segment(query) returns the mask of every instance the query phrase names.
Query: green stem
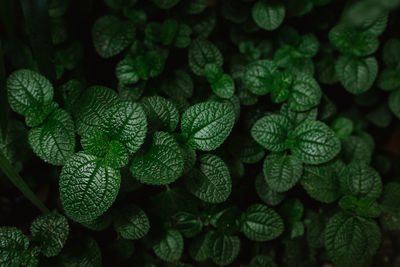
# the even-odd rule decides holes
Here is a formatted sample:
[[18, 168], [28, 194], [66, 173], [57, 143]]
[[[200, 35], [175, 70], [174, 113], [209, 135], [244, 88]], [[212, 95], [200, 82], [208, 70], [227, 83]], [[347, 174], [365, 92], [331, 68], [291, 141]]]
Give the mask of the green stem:
[[48, 208], [43, 204], [31, 190], [29, 187], [24, 181], [1, 151], [0, 154], [0, 168], [9, 179], [23, 194], [28, 200], [44, 213], [48, 213], [50, 212]]

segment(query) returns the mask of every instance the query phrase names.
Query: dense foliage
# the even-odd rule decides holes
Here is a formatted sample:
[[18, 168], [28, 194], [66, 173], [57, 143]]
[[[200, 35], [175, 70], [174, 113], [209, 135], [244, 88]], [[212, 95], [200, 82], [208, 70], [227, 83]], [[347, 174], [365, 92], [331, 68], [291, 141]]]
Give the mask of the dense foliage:
[[0, 16], [0, 167], [2, 171], [0, 197], [0, 266], [102, 266], [186, 266], [313, 267], [331, 263], [337, 267], [398, 266], [400, 246], [400, 69], [400, 42], [397, 0], [107, 0], [101, 1], [55, 0], [33, 1], [1, 1]]

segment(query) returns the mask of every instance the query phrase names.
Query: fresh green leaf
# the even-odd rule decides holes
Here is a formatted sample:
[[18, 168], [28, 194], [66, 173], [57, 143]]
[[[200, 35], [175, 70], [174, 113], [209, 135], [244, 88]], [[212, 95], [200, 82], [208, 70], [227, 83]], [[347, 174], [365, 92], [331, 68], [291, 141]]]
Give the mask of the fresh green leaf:
[[363, 197], [358, 199], [356, 197], [352, 196], [345, 196], [339, 201], [339, 205], [342, 209], [347, 210], [354, 211], [359, 217], [374, 218], [379, 217], [381, 211], [378, 204], [376, 200], [367, 197]]
[[336, 134], [339, 138], [344, 138], [350, 136], [353, 131], [354, 127], [353, 121], [348, 118], [344, 117], [339, 117], [332, 122], [331, 127], [332, 129]]
[[242, 81], [249, 91], [256, 95], [263, 95], [267, 94], [270, 90], [270, 88], [273, 83], [274, 74], [278, 71], [278, 69], [274, 62], [269, 60], [259, 60], [253, 62], [246, 66], [245, 70], [243, 74]]
[[137, 206], [128, 204], [116, 209], [114, 213], [113, 222], [114, 229], [120, 234], [122, 238], [133, 240], [139, 239], [145, 236], [148, 232], [150, 228], [149, 220], [144, 211]]
[[203, 223], [199, 217], [193, 214], [185, 212], [177, 212], [172, 218], [173, 221], [176, 229], [180, 231], [184, 236], [184, 237], [189, 238], [193, 237], [200, 233], [203, 227]]
[[202, 262], [206, 260], [211, 257], [211, 252], [209, 248], [211, 244], [210, 243], [211, 237], [213, 236], [213, 232], [209, 231], [209, 232], [204, 233], [195, 237], [191, 242], [189, 248], [189, 253], [192, 259], [198, 262]]
[[295, 111], [300, 112], [308, 110], [316, 106], [320, 103], [322, 97], [322, 93], [321, 89], [316, 81], [312, 77], [302, 74], [300, 74], [295, 77], [288, 100], [289, 108]]
[[146, 115], [150, 131], [151, 132], [155, 130], [165, 130], [171, 132], [173, 132], [177, 126], [179, 121], [179, 113], [177, 109], [173, 103], [160, 96], [153, 96], [151, 97], [147, 97], [143, 98], [140, 102]]
[[221, 234], [214, 232], [210, 238], [209, 245], [210, 243], [210, 256], [213, 262], [219, 266], [225, 266], [231, 264], [235, 260], [239, 253], [240, 247], [240, 241], [239, 237], [235, 236], [230, 236]]
[[188, 57], [189, 65], [191, 69], [196, 75], [200, 76], [204, 75], [204, 70], [207, 64], [215, 64], [218, 66], [222, 66], [223, 62], [223, 56], [219, 50], [214, 44], [207, 40], [203, 38], [198, 38], [193, 41], [189, 47], [189, 52]]
[[278, 1], [273, 1], [261, 0], [254, 4], [252, 11], [252, 16], [254, 21], [260, 28], [271, 31], [274, 30], [280, 26], [285, 16], [285, 7], [282, 3]]
[[4, 266], [20, 266], [24, 261], [26, 256], [25, 255], [28, 249], [29, 243], [28, 239], [21, 231], [14, 227], [0, 227], [0, 264]]
[[183, 250], [184, 245], [184, 241], [182, 236], [179, 232], [179, 231], [171, 229], [166, 232], [153, 246], [153, 250], [156, 255], [161, 259], [164, 261], [169, 262], [173, 262], [178, 261], [181, 257]]
[[233, 79], [227, 74], [223, 74], [218, 80], [211, 84], [211, 88], [216, 95], [222, 98], [227, 99], [231, 98], [234, 94], [235, 90], [235, 85]]

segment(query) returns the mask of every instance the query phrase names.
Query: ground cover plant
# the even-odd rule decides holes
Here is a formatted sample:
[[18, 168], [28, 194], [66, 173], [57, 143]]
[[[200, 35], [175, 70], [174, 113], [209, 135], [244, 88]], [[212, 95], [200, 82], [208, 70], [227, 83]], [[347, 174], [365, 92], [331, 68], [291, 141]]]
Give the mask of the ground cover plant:
[[13, 1], [1, 0], [0, 8], [0, 266], [247, 266], [252, 267], [307, 266], [400, 266], [400, 45], [398, 0], [103, 0], [29, 0]]

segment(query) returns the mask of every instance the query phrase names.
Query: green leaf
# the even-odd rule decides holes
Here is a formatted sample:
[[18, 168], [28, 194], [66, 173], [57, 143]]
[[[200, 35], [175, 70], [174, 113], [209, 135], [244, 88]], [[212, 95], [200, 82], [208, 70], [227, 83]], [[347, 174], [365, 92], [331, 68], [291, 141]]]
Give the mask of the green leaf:
[[285, 192], [294, 187], [302, 175], [303, 170], [303, 166], [302, 162], [295, 157], [291, 155], [281, 154], [277, 153], [273, 153], [268, 155], [265, 159], [263, 166], [263, 171], [266, 182], [270, 189], [277, 192]]
[[267, 204], [271, 206], [275, 206], [282, 202], [285, 197], [285, 193], [279, 193], [271, 189], [266, 182], [263, 174], [259, 174], [256, 178], [255, 183], [255, 187], [257, 194], [260, 198], [262, 200]]
[[223, 63], [223, 56], [219, 50], [214, 44], [207, 40], [203, 38], [197, 38], [191, 43], [189, 47], [188, 58], [190, 68], [196, 75], [200, 76], [204, 75], [204, 70], [206, 65], [211, 63], [221, 67]]
[[325, 224], [324, 218], [320, 216], [321, 215], [317, 213], [312, 211], [307, 211], [304, 222], [306, 226], [306, 236], [307, 242], [311, 248], [322, 248], [324, 245], [324, 236]]
[[109, 227], [111, 225], [112, 219], [111, 213], [108, 211], [107, 211], [92, 221], [86, 222], [82, 222], [81, 224], [85, 227], [93, 231], [103, 231]]
[[169, 262], [173, 262], [178, 261], [181, 257], [183, 251], [184, 245], [184, 240], [182, 236], [179, 232], [179, 231], [172, 229], [170, 229], [163, 235], [161, 239], [156, 242], [153, 246], [153, 250], [156, 255], [161, 259], [164, 261]]
[[28, 248], [29, 244], [29, 240], [21, 231], [14, 227], [0, 227], [0, 264], [4, 266], [20, 266], [24, 262], [25, 254]]
[[346, 26], [342, 25], [336, 25], [329, 33], [329, 39], [333, 46], [337, 48], [341, 52], [345, 54], [350, 54], [358, 57], [362, 57], [370, 55], [374, 53], [378, 49], [379, 45], [379, 40], [375, 35], [368, 31], [358, 31], [351, 29]]
[[400, 89], [396, 89], [398, 90], [392, 92], [389, 96], [388, 102], [389, 106], [390, 109], [397, 118], [400, 119]]
[[326, 227], [325, 234], [325, 247], [331, 260], [338, 266], [363, 266], [376, 252], [381, 242], [381, 236], [380, 229], [374, 221], [350, 215], [344, 212], [339, 212], [330, 219]]
[[68, 217], [78, 222], [87, 222], [92, 221], [105, 212], [114, 202], [120, 188], [121, 177], [119, 172], [103, 164], [102, 159], [97, 157], [80, 152], [72, 156], [62, 169], [59, 182], [60, 190], [60, 197], [62, 205]]
[[377, 76], [378, 70], [378, 65], [377, 61], [374, 57], [360, 58], [344, 55], [339, 57], [339, 58], [335, 65], [335, 69], [339, 79], [344, 88], [349, 92], [356, 95], [365, 92], [369, 90], [373, 84]]
[[139, 73], [137, 71], [134, 63], [131, 61], [135, 60], [129, 57], [126, 57], [120, 61], [117, 65], [115, 70], [115, 74], [119, 82], [123, 84], [133, 84], [137, 83], [140, 79]]
[[166, 99], [162, 97], [158, 96], [153, 96], [151, 97], [144, 97], [140, 102], [146, 115], [149, 127], [150, 132], [157, 130], [163, 130], [173, 132], [177, 126], [179, 121], [179, 113], [177, 109], [173, 103]]
[[99, 18], [96, 20], [93, 26], [92, 33], [93, 43], [96, 50], [99, 55], [104, 58], [109, 58], [118, 54], [130, 45], [134, 40], [136, 31], [135, 30], [134, 24], [128, 21], [123, 21], [116, 17], [111, 15], [107, 15]]
[[274, 62], [269, 60], [259, 60], [253, 62], [246, 66], [245, 70], [242, 77], [242, 81], [249, 91], [256, 95], [263, 95], [267, 94], [270, 90], [270, 88], [273, 83], [274, 78], [274, 74], [278, 71], [278, 69]]
[[53, 213], [42, 215], [36, 218], [32, 223], [30, 229], [32, 236], [33, 240], [38, 241], [41, 245], [41, 252], [44, 256], [48, 257], [52, 257], [58, 255], [61, 251], [67, 239], [69, 232], [69, 227], [67, 219], [63, 215], [53, 212]]
[[102, 266], [102, 257], [100, 247], [94, 239], [90, 237], [81, 237], [81, 235], [79, 239], [69, 241], [69, 248], [67, 243], [67, 249], [60, 255], [60, 266], [64, 267], [71, 266]]
[[339, 138], [344, 138], [350, 136], [353, 131], [354, 127], [354, 125], [353, 121], [348, 118], [344, 117], [341, 117], [337, 118], [332, 122], [331, 127], [332, 129]]
[[264, 205], [260, 204], [254, 204], [248, 207], [243, 217], [242, 222], [242, 231], [247, 238], [254, 241], [268, 241], [276, 238], [282, 234], [284, 229], [283, 219], [273, 210]]
[[204, 75], [208, 81], [208, 82], [212, 84], [216, 82], [221, 78], [223, 74], [223, 70], [222, 67], [214, 63], [208, 63], [210, 64], [206, 64], [204, 68]]
[[285, 116], [277, 114], [271, 114], [263, 117], [255, 122], [251, 129], [251, 134], [254, 140], [262, 146], [267, 149], [272, 151], [279, 152], [287, 149], [286, 140], [289, 133], [292, 129], [292, 124]]
[[162, 9], [169, 9], [173, 7], [181, 1], [179, 0], [152, 0], [157, 6], [158, 7]]
[[230, 236], [221, 234], [214, 232], [211, 236], [209, 241], [210, 247], [209, 246], [210, 252], [210, 256], [212, 260], [216, 265], [221, 266], [225, 266], [231, 264], [235, 260], [239, 253], [240, 249], [240, 241], [239, 237], [235, 236]]
[[342, 209], [347, 210], [354, 211], [359, 217], [374, 218], [379, 217], [381, 211], [378, 204], [376, 200], [367, 197], [363, 197], [358, 199], [356, 197], [352, 196], [345, 196], [339, 201], [339, 205]]
[[263, 255], [258, 255], [254, 257], [253, 257], [248, 266], [251, 267], [277, 267], [277, 265], [275, 261], [271, 258], [269, 256]]
[[49, 103], [42, 106], [33, 106], [29, 108], [25, 114], [25, 122], [28, 127], [34, 127], [38, 126], [43, 123], [54, 110], [58, 108], [58, 104], [54, 102]]
[[83, 90], [83, 85], [80, 81], [76, 80], [69, 80], [69, 81], [60, 86], [59, 89], [61, 92], [64, 104], [65, 109], [70, 113], [73, 113], [75, 109], [78, 102], [80, 96]]
[[104, 156], [107, 152], [110, 142], [109, 138], [105, 132], [101, 131], [92, 131], [84, 134], [81, 139], [81, 145], [85, 152], [85, 153], [99, 157], [100, 157]]
[[393, 68], [397, 67], [400, 61], [400, 40], [398, 39], [389, 39], [385, 44], [383, 48], [383, 60], [386, 66]]
[[187, 109], [182, 116], [181, 123], [181, 128], [182, 134], [187, 141], [188, 145], [195, 149], [206, 151], [210, 151], [216, 149], [223, 143], [230, 133], [233, 127], [235, 120], [235, 116], [233, 110], [229, 105], [216, 102], [204, 102], [202, 103], [196, 104]]
[[273, 1], [261, 0], [254, 4], [252, 11], [252, 16], [255, 23], [262, 29], [271, 31], [274, 30], [280, 26], [285, 16], [285, 7], [282, 3], [278, 1]]
[[202, 262], [206, 260], [210, 257], [211, 252], [209, 248], [211, 244], [210, 243], [211, 237], [213, 236], [213, 232], [212, 231], [208, 231], [208, 232], [202, 234], [195, 237], [194, 238], [191, 242], [189, 246], [189, 253], [192, 259], [198, 262]]
[[275, 74], [273, 79], [272, 86], [270, 89], [271, 97], [272, 102], [276, 103], [280, 103], [286, 101], [290, 94], [290, 88], [292, 84], [293, 80], [293, 76], [288, 72], [279, 72]]
[[325, 124], [319, 121], [309, 121], [301, 124], [293, 131], [293, 140], [295, 140], [291, 147], [291, 151], [293, 155], [299, 159], [304, 163], [309, 164], [319, 164], [327, 162], [334, 158], [341, 150], [341, 145], [340, 141], [333, 131]]
[[146, 152], [138, 154], [134, 159], [130, 168], [132, 175], [142, 183], [153, 185], [163, 185], [172, 183], [182, 175], [183, 171], [184, 163], [179, 145], [171, 135], [165, 132], [156, 132], [153, 137], [153, 141], [151, 147]]
[[379, 75], [377, 82], [377, 86], [382, 90], [386, 91], [390, 91], [395, 90], [400, 88], [400, 71], [396, 69], [392, 69], [388, 68], [383, 70], [382, 70]]
[[317, 119], [318, 111], [317, 107], [303, 112], [297, 112], [292, 110], [287, 103], [285, 103], [281, 106], [280, 113], [286, 117], [291, 121], [292, 125], [296, 127], [297, 126], [303, 122], [308, 121], [313, 121]]
[[220, 203], [225, 201], [230, 196], [232, 185], [230, 174], [228, 168], [222, 159], [212, 154], [203, 154], [198, 159], [198, 165], [189, 173], [185, 177], [185, 182], [187, 190], [203, 201], [211, 203]]
[[143, 210], [136, 206], [131, 204], [128, 204], [121, 207], [117, 208], [113, 214], [113, 224], [115, 231], [119, 233], [122, 238], [133, 240], [139, 239], [147, 235], [150, 228], [150, 224], [148, 218]]
[[173, 222], [176, 229], [180, 231], [186, 238], [191, 238], [195, 236], [200, 233], [203, 227], [203, 223], [199, 217], [193, 214], [186, 212], [179, 212], [172, 216], [172, 218]]
[[49, 117], [45, 123], [40, 126], [33, 128], [29, 131], [28, 138], [29, 143], [36, 155], [37, 155], [44, 161], [54, 165], [64, 165], [74, 152], [75, 146], [75, 138], [73, 121], [70, 115], [65, 111], [61, 109], [56, 109]]
[[191, 42], [191, 40], [190, 36], [192, 32], [192, 30], [188, 25], [181, 23], [180, 23], [178, 27], [178, 30], [175, 36], [175, 38], [173, 42], [173, 45], [177, 48], [185, 48], [189, 46]]
[[358, 197], [368, 197], [373, 199], [377, 199], [381, 195], [382, 189], [382, 182], [379, 173], [365, 163], [360, 161], [354, 161], [348, 165], [346, 174], [341, 177], [340, 182], [341, 189], [344, 194], [348, 195], [352, 195]]
[[389, 230], [400, 230], [400, 184], [396, 182], [390, 182], [385, 184], [380, 202], [380, 206], [382, 210], [382, 215], [380, 219], [383, 228]]
[[223, 74], [217, 81], [211, 84], [211, 88], [216, 95], [222, 98], [227, 99], [231, 98], [234, 94], [235, 90], [235, 84], [231, 76], [227, 74]]
[[116, 140], [124, 144], [130, 153], [134, 153], [138, 151], [138, 150], [144, 142], [146, 136], [147, 130], [147, 124], [145, 112], [144, 112], [142, 107], [138, 103], [128, 102], [120, 102], [110, 107], [106, 112], [103, 119], [103, 124], [109, 135], [112, 140]]
[[19, 114], [24, 115], [28, 112], [29, 108], [35, 107], [40, 108], [40, 107], [50, 103], [53, 99], [53, 93], [54, 95], [53, 87], [49, 81], [43, 76], [33, 71], [26, 69], [22, 69], [12, 73], [7, 79], [8, 101], [12, 110]]
[[97, 130], [101, 128], [105, 115], [105, 111], [110, 107], [117, 103], [118, 103], [118, 96], [115, 91], [103, 86], [92, 86], [87, 89], [79, 100], [79, 106], [78, 104], [74, 114], [76, 130], [79, 135], [82, 135], [86, 132]]
[[310, 76], [303, 74], [299, 74], [295, 76], [288, 100], [288, 104], [290, 109], [300, 112], [308, 110], [316, 106], [320, 103], [322, 97], [322, 93], [321, 89], [315, 79]]
[[358, 136], [350, 136], [343, 139], [342, 140], [342, 149], [343, 159], [345, 163], [349, 163], [355, 161], [360, 161], [368, 163], [371, 161], [373, 147], [370, 146], [367, 142], [367, 141], [362, 138]]
[[179, 69], [175, 70], [172, 74], [168, 75], [167, 79], [163, 82], [161, 86], [163, 91], [169, 96], [172, 97], [179, 97], [190, 98], [193, 94], [193, 82], [191, 77], [187, 71]]
[[338, 160], [323, 165], [313, 166], [304, 166], [304, 173], [301, 182], [302, 187], [307, 191], [308, 195], [317, 200], [324, 203], [331, 203], [337, 200], [341, 196], [340, 183], [340, 177], [345, 174], [346, 168], [345, 164]]

